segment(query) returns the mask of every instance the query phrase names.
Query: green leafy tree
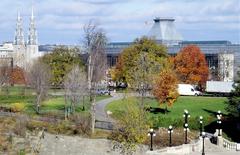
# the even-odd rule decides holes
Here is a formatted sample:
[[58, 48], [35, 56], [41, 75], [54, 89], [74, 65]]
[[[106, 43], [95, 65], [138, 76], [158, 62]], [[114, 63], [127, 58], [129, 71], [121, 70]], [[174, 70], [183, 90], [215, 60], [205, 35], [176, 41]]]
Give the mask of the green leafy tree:
[[[144, 38], [136, 39], [135, 42], [129, 47], [124, 49], [120, 56], [119, 55], [118, 61], [116, 65], [116, 71], [114, 71], [118, 74], [115, 76], [121, 77], [121, 79], [117, 79], [127, 82], [131, 87], [137, 87], [135, 82], [138, 80], [139, 82], [139, 77], [144, 78], [142, 77], [146, 78], [142, 80], [146, 81], [153, 73], [159, 73], [160, 69], [167, 66], [168, 62], [166, 58], [168, 57], [166, 47], [162, 45], [157, 45], [156, 41], [143, 37]], [[139, 76], [138, 71], [142, 73], [147, 73], [145, 74], [149, 76], [140, 75]]]
[[63, 84], [65, 75], [76, 65], [83, 66], [83, 64], [80, 56], [79, 55], [79, 49], [75, 48], [69, 48], [62, 46], [54, 49], [52, 53], [44, 55], [41, 60], [45, 63], [49, 65], [51, 70], [52, 76], [51, 80], [51, 84], [55, 86], [62, 86]]
[[132, 98], [128, 98], [127, 97], [126, 102], [128, 102], [127, 106], [124, 108], [126, 109], [122, 114], [121, 112], [121, 116], [116, 125], [116, 129], [114, 129], [111, 135], [111, 139], [114, 140], [114, 148], [119, 150], [122, 154], [132, 154], [136, 149], [137, 144], [140, 144], [146, 141], [147, 136], [147, 132], [150, 126], [149, 121], [148, 122], [145, 113], [147, 112], [142, 109], [136, 104], [137, 100], [138, 99]]
[[233, 116], [236, 117], [240, 117], [240, 71], [238, 71], [238, 77], [234, 84], [234, 89], [231, 93], [229, 98], [228, 96], [228, 101], [226, 102], [227, 104], [226, 110]]

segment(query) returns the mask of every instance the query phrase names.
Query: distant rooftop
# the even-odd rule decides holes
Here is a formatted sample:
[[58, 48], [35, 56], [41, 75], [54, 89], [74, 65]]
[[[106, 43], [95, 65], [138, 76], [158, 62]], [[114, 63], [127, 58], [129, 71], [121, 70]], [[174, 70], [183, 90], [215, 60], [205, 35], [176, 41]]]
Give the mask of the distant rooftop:
[[231, 42], [226, 40], [215, 40], [211, 41], [182, 41], [181, 44], [218, 44], [216, 45], [222, 44], [226, 45], [231, 44]]
[[171, 42], [172, 41], [179, 41], [183, 40], [181, 35], [177, 31], [175, 27], [174, 22], [175, 20], [172, 18], [163, 18], [157, 17], [154, 19], [154, 23], [148, 34], [148, 38], [149, 37], [156, 39], [158, 41], [163, 41], [161, 42], [167, 41]]

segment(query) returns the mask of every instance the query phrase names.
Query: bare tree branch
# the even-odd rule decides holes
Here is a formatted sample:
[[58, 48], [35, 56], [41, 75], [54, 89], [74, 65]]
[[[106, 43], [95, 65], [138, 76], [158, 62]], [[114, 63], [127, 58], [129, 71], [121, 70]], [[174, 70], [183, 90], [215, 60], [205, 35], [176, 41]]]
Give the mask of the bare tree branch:
[[[70, 108], [73, 113], [75, 112], [75, 110], [77, 103], [79, 103], [82, 97], [86, 95], [87, 89], [87, 80], [85, 72], [81, 69], [80, 70], [79, 66], [74, 66], [72, 70], [68, 73], [64, 82], [65, 94], [65, 110], [67, 110], [67, 100], [70, 100]], [[67, 115], [68, 117], [68, 114]]]
[[106, 68], [106, 59], [105, 48], [107, 41], [106, 35], [105, 34], [102, 30], [97, 27], [98, 26], [91, 21], [86, 25], [84, 27], [85, 39], [84, 44], [85, 42], [85, 47], [87, 51], [88, 55], [88, 76], [87, 74], [88, 82], [88, 87], [90, 96], [91, 106], [92, 129], [92, 133], [94, 132], [95, 122], [95, 109], [96, 91], [98, 84], [102, 79], [105, 74]]
[[47, 65], [40, 61], [36, 61], [31, 67], [29, 74], [29, 83], [31, 87], [35, 90], [36, 96], [35, 107], [36, 105], [36, 112], [39, 113], [40, 111], [40, 106], [41, 102], [45, 100], [47, 96], [49, 87], [50, 85], [50, 77], [51, 79], [50, 69]]

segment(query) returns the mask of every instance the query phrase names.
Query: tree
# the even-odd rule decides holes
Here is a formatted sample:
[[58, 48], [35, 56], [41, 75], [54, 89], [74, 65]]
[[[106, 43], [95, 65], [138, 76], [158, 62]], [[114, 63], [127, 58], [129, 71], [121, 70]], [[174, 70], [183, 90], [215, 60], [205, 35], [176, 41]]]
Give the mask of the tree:
[[178, 78], [181, 82], [186, 83], [197, 85], [201, 86], [202, 88], [205, 84], [208, 78], [209, 73], [208, 68], [207, 61], [206, 63], [205, 55], [201, 52], [200, 48], [194, 45], [189, 45], [180, 50], [180, 51], [174, 59], [174, 68], [178, 77]]
[[48, 90], [50, 85], [50, 81], [51, 75], [50, 67], [48, 66], [44, 63], [38, 60], [32, 65], [29, 73], [28, 76], [30, 86], [33, 88], [36, 94], [35, 106], [37, 114], [41, 113], [40, 112], [40, 107], [41, 103], [45, 100], [48, 94]]
[[91, 120], [92, 118], [91, 127], [92, 133], [94, 133], [95, 123], [95, 113], [96, 95], [96, 91], [99, 83], [103, 78], [106, 72], [106, 63], [107, 65], [105, 50], [107, 39], [105, 34], [102, 30], [97, 27], [98, 26], [91, 21], [89, 23], [84, 26], [84, 34], [85, 32], [84, 42], [86, 50], [88, 53], [87, 75], [88, 84], [88, 88], [90, 97], [91, 107]]
[[25, 72], [21, 67], [15, 66], [12, 71], [10, 76], [11, 78], [11, 83], [14, 84], [23, 84], [25, 85], [26, 83]]
[[83, 66], [83, 64], [80, 56], [79, 55], [79, 49], [75, 48], [69, 48], [62, 46], [55, 48], [52, 53], [44, 55], [41, 59], [44, 63], [50, 66], [52, 76], [51, 81], [52, 85], [57, 86], [62, 86], [64, 81], [65, 76], [72, 68], [72, 67], [76, 65]]
[[132, 154], [136, 149], [136, 145], [145, 142], [147, 137], [147, 133], [150, 126], [149, 122], [147, 119], [146, 115], [143, 115], [143, 111], [145, 113], [146, 111], [140, 108], [139, 107], [136, 103], [136, 99], [132, 99], [127, 98], [125, 102], [128, 102], [127, 106], [123, 109], [127, 109], [122, 113], [121, 112], [121, 116], [117, 123], [116, 127], [113, 131], [111, 135], [111, 139], [115, 141], [114, 146], [115, 148], [120, 150], [120, 153], [125, 154]]
[[[76, 106], [80, 101], [83, 96], [87, 94], [84, 93], [87, 91], [87, 81], [85, 72], [81, 69], [80, 69], [78, 65], [77, 65], [72, 68], [72, 69], [66, 76], [65, 81], [64, 79], [65, 97], [65, 112], [68, 111], [67, 100], [70, 100], [70, 108], [72, 113], [76, 112], [75, 111]], [[84, 108], [84, 105], [83, 106]]]
[[[124, 49], [120, 56], [119, 55], [118, 60], [116, 66], [116, 72], [118, 77], [121, 77], [121, 79], [126, 81], [130, 86], [134, 86], [136, 81], [136, 77], [135, 73], [139, 70], [140, 70], [144, 69], [141, 67], [145, 67], [146, 73], [146, 74], [150, 76], [154, 73], [159, 73], [159, 72], [161, 68], [165, 68], [167, 65], [167, 59], [166, 59], [168, 56], [166, 51], [167, 51], [166, 47], [161, 45], [158, 45], [155, 41], [145, 37], [142, 38], [134, 40], [136, 41], [129, 47]], [[138, 61], [144, 61], [144, 65], [140, 66], [139, 63], [142, 63]]]
[[13, 60], [8, 58], [1, 58], [0, 61], [1, 59], [0, 64], [0, 89], [2, 89], [4, 87], [6, 91], [6, 95], [8, 95], [9, 94], [8, 87], [10, 83], [12, 68], [13, 66], [12, 65], [13, 61], [12, 63]]
[[[160, 104], [167, 103], [165, 104], [169, 106], [171, 106], [172, 105], [179, 95], [177, 89], [178, 80], [176, 74], [171, 70], [167, 69], [160, 71], [160, 74], [155, 77], [155, 81], [153, 87], [153, 95], [156, 97]], [[166, 110], [167, 110], [167, 106], [166, 106]]]
[[230, 112], [228, 113], [235, 117], [240, 117], [240, 71], [238, 71], [238, 77], [234, 84], [234, 89], [231, 93], [229, 98], [228, 96], [228, 101], [226, 102], [227, 104], [226, 111]]

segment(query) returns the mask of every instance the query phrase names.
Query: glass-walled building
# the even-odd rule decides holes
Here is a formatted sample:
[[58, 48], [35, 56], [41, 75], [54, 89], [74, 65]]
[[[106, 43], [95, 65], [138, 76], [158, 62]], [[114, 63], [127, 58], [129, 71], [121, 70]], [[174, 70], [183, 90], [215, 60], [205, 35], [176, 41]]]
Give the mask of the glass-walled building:
[[[175, 56], [180, 50], [182, 48], [189, 45], [197, 45], [205, 55], [207, 60], [210, 71], [220, 72], [220, 70], [223, 70], [227, 73], [222, 73], [226, 76], [228, 75], [229, 77], [220, 77], [220, 80], [227, 81], [232, 81], [240, 65], [240, 44], [233, 44], [229, 41], [183, 41], [181, 35], [176, 31], [173, 19], [160, 18], [156, 18], [152, 27], [149, 32], [148, 37], [155, 39], [159, 44], [163, 44], [167, 47], [169, 55]], [[118, 55], [122, 52], [123, 49], [131, 45], [133, 42], [116, 42], [108, 44], [106, 50], [107, 54], [107, 58], [109, 67], [116, 65]], [[224, 69], [219, 67], [223, 67], [223, 64], [225, 64]], [[224, 63], [222, 61], [226, 61]]]

